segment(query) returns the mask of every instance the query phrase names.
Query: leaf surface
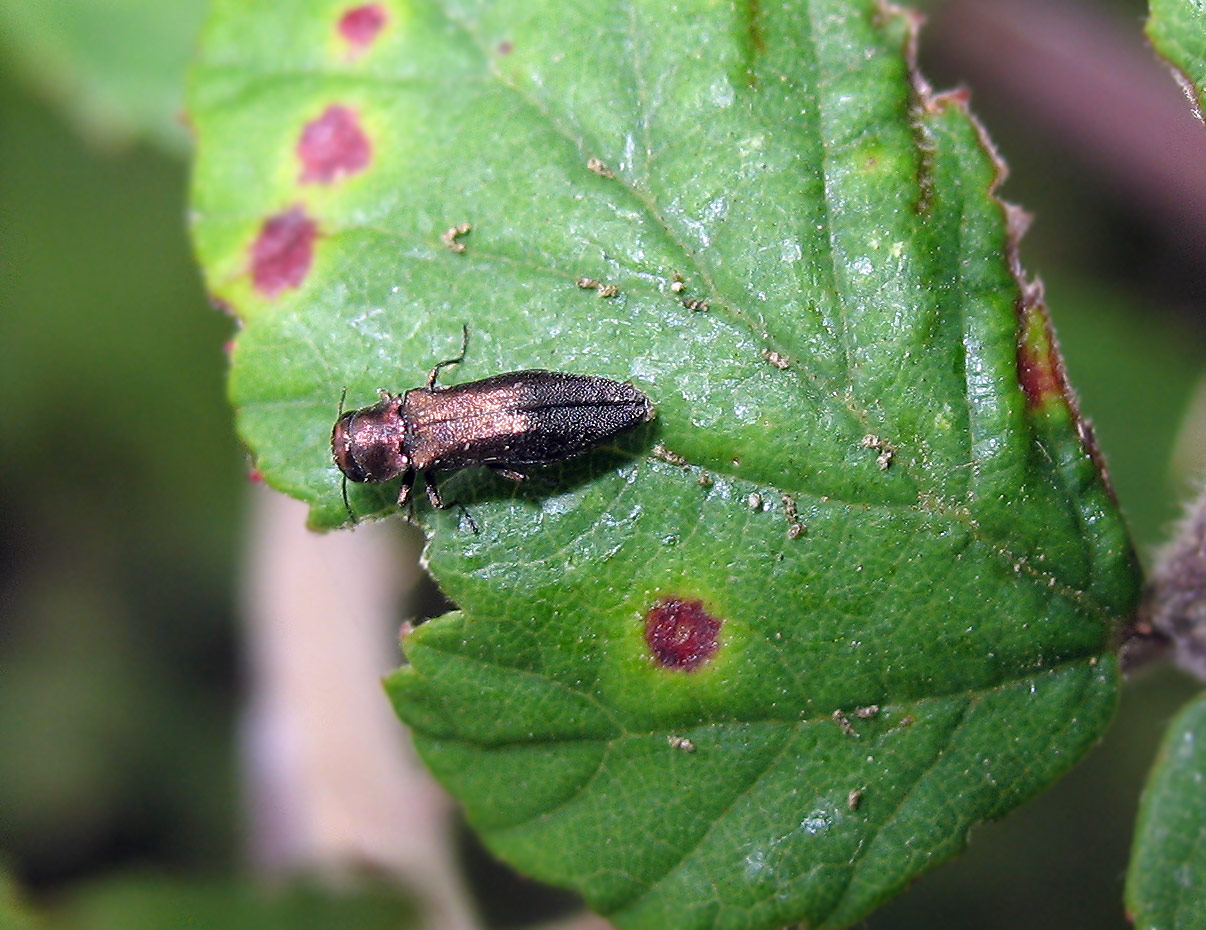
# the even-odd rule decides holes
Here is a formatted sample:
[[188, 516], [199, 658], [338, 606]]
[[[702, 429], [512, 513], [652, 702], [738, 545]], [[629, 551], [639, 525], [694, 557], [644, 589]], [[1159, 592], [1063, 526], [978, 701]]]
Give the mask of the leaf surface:
[[[593, 455], [543, 470], [521, 488], [472, 470], [443, 480], [443, 495], [468, 507], [482, 531], [475, 536], [456, 510], [419, 512], [429, 531], [428, 567], [462, 611], [423, 625], [405, 641], [411, 665], [390, 678], [389, 691], [429, 765], [460, 800], [490, 848], [525, 872], [577, 890], [620, 927], [776, 927], [795, 921], [845, 926], [961, 847], [972, 824], [1005, 813], [1072, 765], [1102, 733], [1115, 703], [1114, 626], [1132, 606], [1136, 585], [1126, 533], [1077, 424], [1038, 289], [1017, 279], [1013, 215], [993, 196], [1001, 170], [959, 96], [933, 96], [911, 69], [912, 18], [872, 3], [382, 3], [371, 42], [353, 47], [344, 26], [353, 7], [299, 1], [264, 9], [218, 2], [191, 97], [201, 147], [194, 187], [195, 236], [213, 291], [243, 317], [230, 383], [241, 429], [267, 482], [309, 501], [316, 527], [347, 521], [327, 443], [342, 386], [353, 406], [421, 383], [427, 367], [456, 353], [462, 322], [472, 333], [466, 362], [443, 375], [452, 384], [518, 368], [547, 368], [631, 380], [654, 400], [658, 420]], [[397, 484], [349, 488], [357, 513], [389, 513]], [[340, 142], [319, 159], [306, 143], [316, 122]], [[584, 277], [617, 288], [612, 298], [577, 284]]]
[[1194, 699], [1169, 726], [1160, 754], [1154, 766], [1143, 795], [1126, 887], [1127, 907], [1137, 930], [1198, 930], [1206, 926], [1206, 792], [1202, 792], [1206, 774], [1206, 695]]
[[1176, 73], [1200, 118], [1206, 106], [1206, 3], [1201, 0], [1149, 0], [1150, 15], [1146, 31], [1155, 48], [1175, 67]]

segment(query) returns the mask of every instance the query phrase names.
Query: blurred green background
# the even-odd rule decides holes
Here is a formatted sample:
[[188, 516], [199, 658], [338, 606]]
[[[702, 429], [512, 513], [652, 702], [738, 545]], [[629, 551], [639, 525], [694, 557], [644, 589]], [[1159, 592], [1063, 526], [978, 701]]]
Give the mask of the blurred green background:
[[[115, 876], [151, 871], [184, 882], [239, 872], [245, 846], [235, 735], [242, 692], [235, 586], [240, 570], [247, 470], [224, 399], [225, 344], [235, 324], [206, 301], [186, 236], [188, 139], [181, 113], [184, 71], [205, 10], [201, 0], [68, 0], [20, 5], [0, 3], [0, 712], [0, 861], [35, 904], [68, 914], [85, 886], [113, 913], [132, 913], [163, 889], [122, 896], [105, 885]], [[1039, 217], [1022, 250], [1028, 270], [1043, 277], [1071, 376], [1110, 463], [1115, 485], [1144, 558], [1164, 538], [1196, 471], [1206, 462], [1202, 358], [1206, 337], [1206, 210], [1196, 218], [1192, 187], [1206, 188], [1206, 132], [1188, 121], [1188, 109], [1142, 45], [1140, 3], [1048, 4], [1062, 19], [1042, 24], [1044, 39], [1068, 26], [1067, 66], [1091, 82], [1105, 42], [1119, 40], [1132, 58], [1104, 58], [1133, 87], [1148, 87], [1125, 69], [1146, 67], [1168, 91], [1157, 103], [1114, 100], [1115, 130], [1061, 110], [1057, 92], [1018, 85], [1019, 37], [999, 65], [971, 39], [977, 28], [1001, 47], [1009, 42], [984, 25], [1001, 4], [929, 3], [932, 26], [924, 35], [926, 72], [938, 87], [962, 82], [1013, 171], [1004, 193]], [[1138, 793], [1164, 723], [1195, 687], [1173, 670], [1156, 668], [1130, 682], [1117, 723], [1103, 746], [1058, 787], [1007, 820], [978, 830], [967, 855], [926, 878], [867, 922], [874, 928], [934, 927], [935, 921], [989, 928], [1020, 925], [1123, 929], [1122, 882]], [[515, 884], [471, 849], [466, 853], [489, 924], [521, 926], [549, 903], [528, 889], [514, 905]], [[1168, 143], [1154, 114], [1183, 113], [1198, 159]], [[201, 885], [186, 894], [244, 907], [238, 894]], [[383, 912], [369, 910], [347, 926], [378, 926]], [[8, 893], [0, 881], [0, 924]]]

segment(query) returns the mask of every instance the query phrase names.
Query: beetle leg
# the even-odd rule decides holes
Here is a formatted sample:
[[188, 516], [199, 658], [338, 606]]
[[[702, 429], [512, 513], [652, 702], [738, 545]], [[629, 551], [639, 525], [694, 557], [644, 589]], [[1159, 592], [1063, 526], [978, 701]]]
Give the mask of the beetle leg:
[[496, 473], [514, 482], [523, 482], [527, 480], [528, 476], [524, 473], [520, 471], [502, 466], [492, 464], [489, 467]]
[[479, 535], [479, 529], [477, 524], [465, 506], [460, 501], [456, 501], [452, 503], [459, 508], [463, 516], [468, 523], [472, 531], [475, 535]]
[[426, 492], [430, 502], [435, 509], [447, 509], [440, 495], [435, 480], [429, 472], [425, 477]]
[[398, 507], [405, 506], [410, 500], [413, 487], [415, 481], [416, 473], [412, 468], [404, 473], [401, 483], [397, 500]]
[[459, 500], [445, 504], [431, 475], [426, 474], [426, 492], [432, 506], [438, 509], [446, 509], [454, 506], [458, 508], [475, 535], [479, 533], [478, 525], [467, 509]]

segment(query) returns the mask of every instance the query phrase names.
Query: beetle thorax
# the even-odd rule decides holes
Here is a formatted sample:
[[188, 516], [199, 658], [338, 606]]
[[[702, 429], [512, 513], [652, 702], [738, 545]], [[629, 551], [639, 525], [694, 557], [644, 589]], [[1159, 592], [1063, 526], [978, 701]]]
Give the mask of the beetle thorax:
[[332, 435], [332, 449], [336, 464], [347, 478], [355, 482], [375, 482], [389, 480], [407, 471], [410, 467], [409, 459], [402, 451], [405, 426], [400, 410], [403, 400], [401, 396], [389, 395], [375, 405], [344, 413], [336, 423]]

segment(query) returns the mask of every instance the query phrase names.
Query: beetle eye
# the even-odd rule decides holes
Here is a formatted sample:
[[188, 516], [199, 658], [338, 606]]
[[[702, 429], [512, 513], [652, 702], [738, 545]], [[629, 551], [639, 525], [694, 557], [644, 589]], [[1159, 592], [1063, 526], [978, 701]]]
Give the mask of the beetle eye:
[[368, 477], [357, 461], [350, 447], [352, 422], [357, 411], [349, 411], [341, 416], [336, 422], [333, 429], [331, 443], [334, 461], [338, 468], [349, 480], [359, 483], [365, 482]]

